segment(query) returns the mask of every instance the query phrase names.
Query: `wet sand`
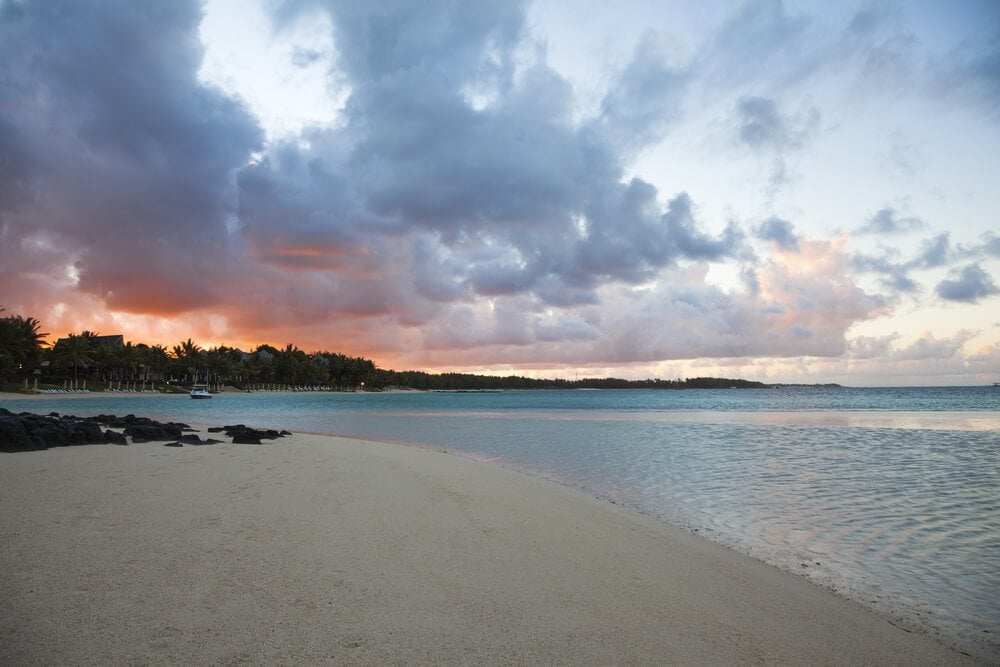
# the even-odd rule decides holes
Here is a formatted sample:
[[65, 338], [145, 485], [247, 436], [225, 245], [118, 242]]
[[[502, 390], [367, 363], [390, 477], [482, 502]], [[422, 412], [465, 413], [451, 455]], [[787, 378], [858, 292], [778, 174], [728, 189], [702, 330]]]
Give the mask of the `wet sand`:
[[639, 664], [687, 663], [940, 664], [967, 661], [965, 657], [812, 584], [673, 527], [548, 482], [437, 451], [324, 436], [298, 435], [268, 444], [168, 448], [158, 444], [83, 446], [0, 456], [0, 663], [334, 663]]

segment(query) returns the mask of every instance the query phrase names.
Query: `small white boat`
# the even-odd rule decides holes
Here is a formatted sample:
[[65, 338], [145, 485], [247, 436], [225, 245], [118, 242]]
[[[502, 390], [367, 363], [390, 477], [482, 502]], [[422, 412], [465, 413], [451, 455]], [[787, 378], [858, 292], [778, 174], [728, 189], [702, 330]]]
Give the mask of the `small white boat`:
[[193, 399], [209, 399], [213, 397], [208, 390], [208, 384], [194, 384], [190, 393], [190, 397]]

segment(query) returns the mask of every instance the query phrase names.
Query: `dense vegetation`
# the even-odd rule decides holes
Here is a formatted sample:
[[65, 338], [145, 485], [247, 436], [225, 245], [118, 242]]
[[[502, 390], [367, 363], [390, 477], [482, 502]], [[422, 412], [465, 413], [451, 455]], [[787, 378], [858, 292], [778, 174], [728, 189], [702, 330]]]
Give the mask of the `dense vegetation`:
[[190, 339], [181, 342], [169, 349], [163, 346], [121, 341], [110, 343], [107, 336], [87, 331], [69, 335], [48, 347], [37, 320], [14, 315], [0, 318], [0, 377], [9, 385], [87, 387], [94, 390], [110, 387], [156, 387], [189, 386], [196, 382], [219, 386], [280, 388], [289, 386], [328, 387], [341, 390], [379, 390], [390, 387], [435, 390], [563, 389], [587, 388], [602, 389], [635, 388], [675, 389], [693, 388], [764, 387], [758, 382], [718, 378], [631, 381], [615, 378], [589, 378], [577, 380], [541, 379], [513, 376], [506, 377], [452, 373], [433, 374], [420, 371], [394, 371], [379, 368], [369, 359], [324, 351], [308, 354], [290, 343], [283, 350], [264, 344], [249, 352], [223, 346], [204, 350]]

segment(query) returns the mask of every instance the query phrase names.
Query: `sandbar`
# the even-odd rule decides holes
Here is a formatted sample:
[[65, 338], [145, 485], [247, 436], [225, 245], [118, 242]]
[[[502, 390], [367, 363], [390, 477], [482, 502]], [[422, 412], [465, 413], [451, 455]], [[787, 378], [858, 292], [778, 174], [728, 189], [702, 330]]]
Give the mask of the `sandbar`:
[[811, 583], [676, 528], [571, 489], [495, 466], [429, 449], [299, 433], [271, 444], [165, 447], [160, 443], [82, 446], [0, 456], [0, 664], [54, 663], [461, 664], [951, 664], [971, 661], [932, 638], [897, 627], [884, 618]]

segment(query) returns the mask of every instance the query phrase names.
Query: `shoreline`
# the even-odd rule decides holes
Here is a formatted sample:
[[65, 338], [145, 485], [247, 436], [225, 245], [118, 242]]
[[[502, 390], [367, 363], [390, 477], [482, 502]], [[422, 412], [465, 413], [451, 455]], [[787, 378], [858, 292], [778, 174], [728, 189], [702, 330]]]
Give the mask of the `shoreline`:
[[639, 662], [960, 662], [968, 658], [927, 637], [895, 627], [885, 618], [812, 583], [666, 523], [553, 482], [435, 449], [301, 433], [269, 444], [166, 448], [162, 444], [94, 445], [0, 456], [0, 530], [17, 538], [0, 547], [3, 592], [11, 612], [0, 625], [0, 661], [252, 661]]
[[[152, 392], [130, 391], [113, 392], [97, 391], [58, 393], [4, 392], [0, 390], [0, 402], [4, 399], [11, 400], [19, 399], [32, 400], [49, 400], [107, 398], [140, 398], [171, 397], [190, 398], [188, 392]], [[406, 394], [431, 393], [423, 390], [389, 390], [377, 392], [355, 391], [308, 391], [274, 390], [244, 391], [232, 389], [219, 392], [213, 392], [212, 396], [242, 395], [276, 396], [295, 395], [349, 395]]]

